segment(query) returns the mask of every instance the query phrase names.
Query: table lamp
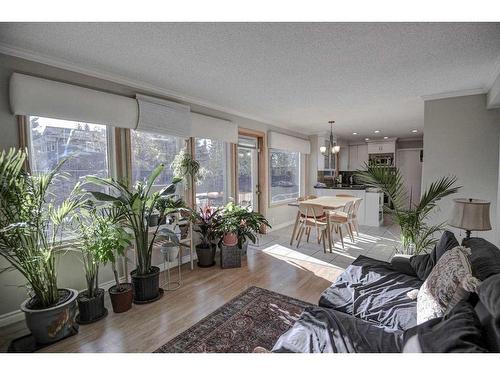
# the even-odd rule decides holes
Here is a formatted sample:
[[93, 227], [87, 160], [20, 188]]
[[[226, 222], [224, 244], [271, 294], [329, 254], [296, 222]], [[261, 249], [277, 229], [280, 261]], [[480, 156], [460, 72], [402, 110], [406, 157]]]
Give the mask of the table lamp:
[[490, 209], [490, 202], [484, 200], [468, 198], [460, 198], [458, 199], [454, 199], [454, 205], [451, 218], [448, 224], [453, 227], [454, 227], [466, 230], [466, 239], [470, 238], [471, 231], [484, 231], [491, 230], [490, 217], [489, 213]]

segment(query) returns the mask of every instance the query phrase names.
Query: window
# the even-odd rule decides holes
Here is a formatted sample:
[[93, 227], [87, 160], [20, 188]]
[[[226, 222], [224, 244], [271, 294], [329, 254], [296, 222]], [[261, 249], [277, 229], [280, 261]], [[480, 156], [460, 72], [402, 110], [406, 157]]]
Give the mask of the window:
[[273, 204], [295, 199], [300, 196], [300, 152], [290, 152], [274, 149], [270, 149], [270, 202]]
[[196, 203], [198, 206], [206, 204], [221, 206], [227, 202], [229, 189], [228, 186], [228, 148], [226, 142], [203, 138], [195, 138], [195, 157], [200, 163], [202, 180], [196, 187]]
[[132, 183], [146, 179], [150, 174], [159, 164], [163, 163], [165, 167], [163, 171], [157, 179], [154, 187], [158, 190], [167, 185], [172, 181], [173, 175], [171, 164], [176, 156], [182, 149], [185, 145], [185, 140], [182, 138], [164, 135], [159, 135], [151, 133], [131, 130], [131, 136], [132, 168]]
[[50, 171], [57, 166], [59, 162], [67, 158], [61, 169], [69, 178], [60, 179], [54, 186], [53, 191], [56, 205], [67, 198], [77, 182], [87, 175], [94, 175], [102, 177], [109, 177], [109, 172], [107, 130], [105, 125], [101, 125], [40, 117], [28, 116], [28, 134], [30, 141], [30, 165], [33, 173], [41, 173]]

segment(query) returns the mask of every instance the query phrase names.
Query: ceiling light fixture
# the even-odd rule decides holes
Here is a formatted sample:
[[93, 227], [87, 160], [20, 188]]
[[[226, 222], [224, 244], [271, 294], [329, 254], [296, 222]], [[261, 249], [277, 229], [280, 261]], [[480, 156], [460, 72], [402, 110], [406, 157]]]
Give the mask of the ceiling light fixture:
[[419, 131], [416, 129], [411, 130], [412, 133], [416, 133]]
[[333, 121], [329, 121], [330, 127], [330, 132], [328, 144], [328, 148], [325, 144], [325, 146], [321, 146], [320, 149], [321, 154], [325, 155], [330, 157], [340, 151], [340, 146], [336, 144], [336, 137], [334, 140], [333, 128], [333, 124], [336, 122], [332, 120]]
[[380, 133], [380, 130], [375, 130], [374, 133], [376, 134]]
[[366, 141], [370, 140], [370, 138], [365, 138], [365, 142]]
[[384, 139], [388, 139], [388, 137], [386, 136], [384, 136]]
[[353, 132], [352, 135], [358, 135], [358, 133], [357, 132]]

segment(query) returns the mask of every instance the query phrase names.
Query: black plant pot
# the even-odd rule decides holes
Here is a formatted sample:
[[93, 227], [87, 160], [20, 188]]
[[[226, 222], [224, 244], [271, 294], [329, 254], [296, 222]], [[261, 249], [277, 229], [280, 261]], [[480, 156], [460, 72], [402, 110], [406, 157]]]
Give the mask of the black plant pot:
[[133, 270], [130, 274], [131, 274], [133, 288], [134, 300], [133, 302], [137, 304], [143, 304], [153, 302], [159, 299], [162, 295], [162, 291], [159, 287], [159, 276], [160, 270], [157, 266], [153, 266], [150, 273], [145, 275], [138, 275], [137, 270]]
[[214, 244], [212, 245], [208, 247], [201, 245], [196, 245], [196, 250], [198, 261], [198, 266], [203, 268], [215, 266], [215, 261], [216, 245]]
[[79, 292], [77, 299], [79, 314], [76, 319], [79, 324], [87, 324], [95, 322], [103, 318], [107, 315], [107, 310], [104, 305], [104, 301], [105, 291], [102, 289], [98, 289], [95, 297], [88, 297], [87, 291]]

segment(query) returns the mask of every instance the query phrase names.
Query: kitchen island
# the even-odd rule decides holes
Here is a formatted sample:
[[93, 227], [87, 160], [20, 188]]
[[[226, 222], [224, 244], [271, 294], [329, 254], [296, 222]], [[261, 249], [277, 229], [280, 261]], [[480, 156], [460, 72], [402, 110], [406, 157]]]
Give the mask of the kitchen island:
[[348, 185], [350, 186], [328, 187], [314, 187], [315, 194], [319, 197], [325, 196], [350, 195], [362, 199], [358, 212], [358, 222], [360, 225], [373, 226], [378, 227], [382, 225], [383, 219], [383, 193], [376, 191], [378, 190], [368, 189], [364, 186], [360, 185]]

